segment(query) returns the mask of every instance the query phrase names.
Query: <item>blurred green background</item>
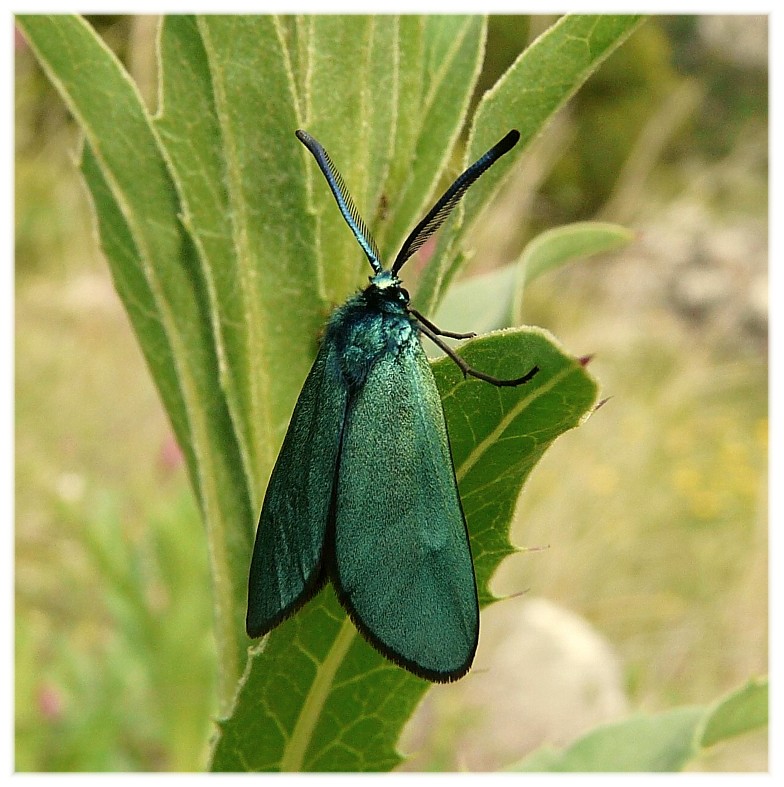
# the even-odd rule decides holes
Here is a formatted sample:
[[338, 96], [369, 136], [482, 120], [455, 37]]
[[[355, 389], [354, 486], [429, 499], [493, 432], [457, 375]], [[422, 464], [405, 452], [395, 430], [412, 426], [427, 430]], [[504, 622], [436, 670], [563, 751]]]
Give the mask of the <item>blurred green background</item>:
[[[531, 591], [585, 617], [609, 642], [620, 659], [629, 707], [649, 711], [711, 700], [767, 669], [767, 19], [765, 17], [651, 17], [594, 75], [516, 170], [477, 237], [469, 276], [511, 261], [534, 234], [566, 222], [595, 218], [623, 223], [638, 232], [635, 244], [619, 254], [575, 264], [541, 279], [525, 295], [525, 321], [548, 328], [576, 355], [595, 353], [591, 367], [610, 400], [585, 426], [558, 441], [532, 475], [520, 501], [514, 533], [516, 543], [550, 548], [510, 559], [496, 578], [499, 592]], [[206, 765], [215, 698], [212, 614], [205, 539], [174, 440], [95, 241], [88, 202], [73, 162], [79, 133], [19, 35], [16, 39], [16, 599], [16, 770], [199, 770]], [[136, 78], [151, 107], [155, 104], [155, 17], [89, 17]], [[554, 17], [493, 17], [477, 99]], [[698, 762], [697, 770], [760, 770], [768, 767], [765, 732], [748, 736]]]

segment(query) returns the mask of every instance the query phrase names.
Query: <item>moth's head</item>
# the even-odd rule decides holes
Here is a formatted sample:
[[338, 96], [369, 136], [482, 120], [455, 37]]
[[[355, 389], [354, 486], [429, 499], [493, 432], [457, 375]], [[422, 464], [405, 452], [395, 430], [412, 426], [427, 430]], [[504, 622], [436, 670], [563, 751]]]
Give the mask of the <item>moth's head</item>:
[[402, 287], [402, 283], [395, 273], [390, 270], [383, 270], [369, 277], [370, 285], [368, 289], [371, 293], [388, 301], [398, 302], [404, 306], [408, 305], [410, 298], [408, 291]]

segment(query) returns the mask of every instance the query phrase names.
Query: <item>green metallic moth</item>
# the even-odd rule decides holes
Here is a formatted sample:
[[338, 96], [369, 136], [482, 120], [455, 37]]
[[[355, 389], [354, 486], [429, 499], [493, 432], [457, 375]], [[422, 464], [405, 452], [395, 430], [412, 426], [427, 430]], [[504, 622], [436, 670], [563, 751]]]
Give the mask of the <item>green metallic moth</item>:
[[479, 604], [467, 528], [458, 491], [441, 401], [420, 338], [423, 333], [451, 356], [464, 373], [496, 385], [519, 386], [539, 372], [536, 365], [520, 378], [502, 381], [469, 367], [440, 337], [467, 338], [474, 335], [443, 332], [409, 305], [409, 296], [398, 277], [399, 268], [436, 232], [472, 183], [518, 142], [519, 132], [511, 131], [457, 178], [408, 236], [390, 269], [383, 268], [377, 246], [328, 154], [312, 136], [300, 130], [295, 133], [318, 162], [342, 214], [374, 269], [368, 286], [331, 313], [316, 359], [299, 395], [261, 510], [249, 574], [247, 632], [252, 638], [266, 634], [305, 604], [329, 581], [359, 632], [385, 657], [424, 679], [444, 683], [464, 676], [472, 664], [479, 637]]

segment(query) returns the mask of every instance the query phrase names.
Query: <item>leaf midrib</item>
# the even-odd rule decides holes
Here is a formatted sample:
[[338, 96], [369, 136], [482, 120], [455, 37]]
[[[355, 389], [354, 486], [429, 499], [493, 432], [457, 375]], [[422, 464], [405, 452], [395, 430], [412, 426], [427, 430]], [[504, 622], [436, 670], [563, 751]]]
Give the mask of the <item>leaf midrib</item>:
[[304, 700], [301, 711], [294, 726], [291, 736], [284, 748], [280, 763], [280, 772], [297, 772], [301, 771], [307, 749], [312, 739], [313, 732], [332, 689], [335, 676], [357, 632], [347, 614], [325, 658], [317, 668], [316, 675]]

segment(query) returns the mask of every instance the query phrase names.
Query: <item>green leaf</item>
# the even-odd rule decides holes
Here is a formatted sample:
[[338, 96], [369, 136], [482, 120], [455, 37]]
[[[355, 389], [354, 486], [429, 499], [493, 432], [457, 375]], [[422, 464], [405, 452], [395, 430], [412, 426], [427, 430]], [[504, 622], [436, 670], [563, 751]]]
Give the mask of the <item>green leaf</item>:
[[635, 233], [628, 229], [612, 223], [587, 221], [575, 223], [543, 232], [526, 245], [516, 265], [517, 271], [516, 283], [513, 289], [512, 319], [513, 325], [522, 322], [523, 316], [522, 300], [526, 285], [544, 273], [575, 260], [597, 254], [606, 253], [620, 249], [631, 243], [635, 237]]
[[576, 259], [619, 249], [631, 243], [635, 236], [633, 231], [615, 224], [585, 221], [579, 222], [545, 231], [528, 243], [520, 258], [519, 265], [523, 270], [524, 282], [529, 282], [546, 272]]
[[516, 551], [509, 541], [509, 527], [520, 490], [532, 469], [549, 445], [562, 433], [581, 424], [596, 404], [598, 389], [596, 383], [577, 359], [567, 354], [547, 331], [535, 328], [500, 330], [465, 343], [459, 353], [472, 367], [502, 379], [520, 376], [536, 363], [540, 371], [528, 384], [514, 388], [498, 388], [464, 376], [451, 359], [442, 358], [432, 364], [445, 412], [461, 498], [469, 527], [481, 604], [490, 603], [494, 598], [489, 589], [490, 579], [503, 558]]
[[419, 106], [422, 99], [424, 77], [425, 31], [425, 17], [405, 14], [399, 18], [398, 49], [396, 56], [398, 67], [398, 110], [393, 134], [394, 148], [389, 165], [389, 170], [378, 200], [375, 214], [366, 216], [383, 257], [387, 258], [397, 250], [385, 243], [393, 217], [401, 208], [405, 188], [411, 176], [411, 171], [422, 122], [421, 113], [408, 111], [407, 108]]
[[458, 332], [470, 326], [471, 330], [480, 334], [486, 332], [511, 326], [512, 299], [518, 276], [517, 264], [509, 264], [495, 270], [460, 279], [452, 284], [441, 301], [432, 321], [441, 328]]
[[703, 747], [708, 747], [742, 734], [768, 725], [768, 678], [752, 679], [741, 688], [718, 701], [706, 714], [698, 743]]
[[[151, 133], [149, 122], [135, 87], [114, 56], [83, 20], [76, 17], [21, 15], [17, 21], [42, 66], [84, 131], [89, 171], [98, 165], [106, 176], [98, 188], [101, 203], [111, 201], [114, 213], [101, 227], [111, 248], [122, 257], [122, 264], [112, 269], [122, 289], [138, 298], [132, 316], [136, 318], [134, 326], [141, 337], [152, 331], [152, 341], [160, 354], [148, 355], [148, 361], [157, 364], [153, 370], [181, 442], [188, 451], [191, 443], [190, 427], [182, 381], [176, 372], [171, 321], [177, 316], [167, 314], [163, 290], [172, 279], [169, 289], [174, 290], [181, 271], [167, 264], [161, 276], [156, 276], [152, 260], [178, 258], [183, 243], [176, 216], [178, 203], [164, 163]], [[122, 123], [123, 134], [115, 134], [118, 123]], [[194, 309], [191, 302], [184, 309]]]
[[110, 267], [115, 288], [126, 306], [133, 326], [165, 405], [180, 445], [187, 456], [187, 464], [194, 488], [198, 490], [199, 481], [198, 474], [193, 472], [196, 464], [183, 395], [175, 369], [170, 341], [156, 311], [151, 306], [155, 300], [130, 229], [116, 200], [88, 143], [84, 142], [81, 154], [80, 166], [91, 196], [101, 244], [106, 257], [114, 262]]
[[216, 636], [221, 667], [220, 696], [226, 704], [241, 668], [247, 556], [251, 546], [254, 516], [249, 506], [250, 495], [243, 478], [235, 434], [222, 392], [203, 272], [194, 245], [177, 218], [180, 208], [176, 190], [151, 120], [132, 81], [114, 55], [83, 19], [71, 16], [32, 16], [18, 16], [18, 22], [42, 65], [85, 134], [83, 171], [93, 197], [102, 244], [116, 283], [186, 457], [191, 478], [207, 528], [216, 606]]
[[[374, 771], [390, 769], [401, 759], [394, 748], [403, 725], [429, 684], [386, 661], [357, 634], [329, 588], [276, 630], [254, 651], [230, 717], [222, 721], [212, 766], [214, 770]], [[475, 379], [466, 380], [450, 358], [433, 362], [433, 370], [443, 401], [458, 482], [469, 529], [481, 604], [493, 601], [488, 581], [503, 558], [515, 551], [507, 536], [518, 493], [533, 465], [557, 436], [580, 423], [596, 402], [597, 386], [578, 361], [566, 354], [546, 332], [535, 329], [518, 329], [488, 335], [465, 343], [460, 352], [470, 364], [500, 378], [518, 376], [536, 363], [541, 370], [531, 382], [521, 387], [499, 389]]]
[[547, 747], [537, 750], [523, 760], [514, 770], [561, 772], [629, 772], [680, 771], [706, 748], [766, 725], [768, 720], [768, 680], [764, 678], [749, 681], [746, 685], [722, 698], [712, 706], [679, 708], [652, 715], [639, 715], [593, 729], [562, 751]]
[[[302, 125], [322, 143], [344, 178], [361, 214], [369, 221], [376, 215], [383, 185], [388, 173], [395, 142], [394, 132], [398, 114], [398, 21], [396, 16], [349, 16], [315, 15], [306, 18], [309, 71]], [[327, 300], [333, 303], [342, 301], [367, 275], [367, 263], [348, 227], [337, 217], [334, 200], [317, 168], [309, 166], [307, 175], [312, 208], [318, 218], [318, 239], [316, 247]]]
[[479, 333], [522, 323], [522, 297], [526, 283], [546, 272], [569, 262], [596, 254], [614, 251], [628, 244], [635, 237], [632, 231], [614, 224], [599, 222], [579, 222], [546, 231], [530, 241], [517, 261], [498, 269], [459, 280], [453, 284], [447, 292], [434, 318], [434, 322], [440, 327], [459, 331], [463, 325]]
[[435, 256], [426, 269], [417, 292], [417, 307], [425, 313], [432, 313], [462, 261], [459, 251], [467, 230], [481, 218], [481, 206], [486, 205], [507, 173], [549, 121], [615, 48], [621, 44], [641, 21], [640, 16], [594, 15], [567, 15], [537, 38], [520, 56], [494, 87], [484, 95], [475, 113], [464, 160], [465, 167], [476, 160], [511, 128], [517, 128], [522, 136], [518, 145], [474, 185], [463, 200], [462, 210], [456, 211], [452, 234], [442, 233]]
[[681, 770], [694, 755], [693, 741], [695, 732], [703, 716], [703, 711], [700, 707], [678, 709], [651, 716], [637, 716], [617, 723], [605, 725], [591, 731], [561, 753], [550, 749], [539, 750], [524, 760], [516, 770], [559, 772], [669, 772]]
[[[21, 16], [19, 24], [85, 135], [82, 170], [93, 198], [101, 242], [120, 293], [183, 449], [206, 527], [214, 589], [223, 721], [215, 746], [214, 769], [386, 770], [400, 760], [395, 747], [401, 727], [429, 685], [385, 661], [357, 635], [328, 589], [253, 649], [231, 713], [227, 711], [247, 644], [244, 622], [248, 558], [262, 492], [297, 395], [313, 357], [328, 306], [344, 298], [368, 269], [309, 156], [292, 135], [298, 125], [314, 131], [333, 155], [366, 218], [379, 229], [385, 248], [396, 246], [433, 197], [463, 123], [484, 50], [485, 22], [483, 17], [165, 17], [159, 34], [160, 114], [152, 119], [127, 72], [84, 20], [68, 16]], [[455, 462], [472, 540], [482, 603], [489, 603], [488, 578], [509, 551], [508, 527], [517, 494], [533, 464], [557, 435], [579, 423], [596, 401], [596, 385], [581, 366], [543, 332], [530, 329], [492, 335], [470, 342], [461, 350], [472, 364], [499, 376], [517, 376], [536, 362], [543, 371], [524, 388], [498, 390], [476, 380], [465, 381], [449, 359], [433, 364], [452, 436]], [[574, 74], [561, 99], [580, 83]], [[510, 93], [504, 82], [492, 95]]]
[[[218, 347], [219, 373], [238, 434], [239, 445], [247, 468], [252, 462], [247, 436], [250, 431], [242, 422], [244, 413], [251, 414], [253, 405], [237, 380], [248, 376], [245, 369], [247, 358], [231, 321], [227, 321], [219, 308], [224, 304], [237, 310], [239, 297], [229, 298], [237, 291], [237, 262], [232, 241], [232, 230], [226, 190], [210, 188], [211, 183], [220, 182], [222, 171], [221, 150], [212, 144], [219, 132], [209, 72], [206, 67], [206, 58], [193, 16], [164, 18], [159, 37], [159, 50], [161, 70], [161, 114], [154, 119], [170, 163], [170, 170], [181, 201], [182, 219], [203, 261], [211, 316]], [[230, 366], [226, 361], [227, 353], [233, 358]]]
[[[202, 253], [221, 368], [221, 381], [238, 435], [251, 494], [250, 507], [256, 513], [293, 405], [291, 397], [305, 379], [325, 306], [316, 286], [317, 270], [313, 255], [314, 227], [308, 216], [304, 160], [293, 132], [297, 122], [294, 88], [288, 71], [281, 30], [274, 16], [242, 17], [215, 15], [192, 22], [175, 17], [166, 18], [162, 32], [163, 111], [160, 122], [177, 181], [182, 185], [188, 225]], [[247, 523], [252, 535], [256, 516]]]
[[481, 69], [486, 35], [486, 20], [480, 16], [438, 16], [424, 18], [423, 51], [424, 66], [421, 72], [420, 95], [414, 100], [413, 89], [409, 92], [407, 104], [401, 106], [401, 125], [407, 132], [400, 145], [399, 156], [393, 167], [385, 192], [391, 201], [388, 220], [377, 229], [377, 241], [386, 259], [397, 253], [405, 238], [437, 198], [441, 175], [449, 164], [452, 152], [463, 125], [468, 105]]

